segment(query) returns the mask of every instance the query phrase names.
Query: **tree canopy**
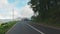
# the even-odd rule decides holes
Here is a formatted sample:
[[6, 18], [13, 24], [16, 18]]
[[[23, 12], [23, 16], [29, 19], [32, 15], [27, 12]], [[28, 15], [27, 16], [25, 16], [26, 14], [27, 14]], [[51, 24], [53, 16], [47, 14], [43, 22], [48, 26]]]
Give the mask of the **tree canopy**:
[[40, 14], [34, 19], [38, 20], [38, 18], [40, 22], [40, 20], [43, 21], [48, 20], [49, 22], [53, 22], [51, 21], [55, 22], [58, 21], [56, 22], [60, 22], [60, 0], [32, 0], [29, 2], [29, 6], [30, 4], [32, 9], [33, 9], [34, 13], [38, 12]]

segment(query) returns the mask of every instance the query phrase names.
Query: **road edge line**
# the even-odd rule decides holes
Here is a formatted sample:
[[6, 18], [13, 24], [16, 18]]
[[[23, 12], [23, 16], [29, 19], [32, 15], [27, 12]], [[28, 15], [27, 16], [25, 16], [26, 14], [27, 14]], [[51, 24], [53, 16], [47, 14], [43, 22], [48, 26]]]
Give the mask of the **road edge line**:
[[45, 34], [43, 32], [34, 27], [29, 24], [27, 24], [27, 25], [38, 32], [42, 34]]
[[17, 23], [11, 27], [5, 34], [6, 34], [14, 28]]

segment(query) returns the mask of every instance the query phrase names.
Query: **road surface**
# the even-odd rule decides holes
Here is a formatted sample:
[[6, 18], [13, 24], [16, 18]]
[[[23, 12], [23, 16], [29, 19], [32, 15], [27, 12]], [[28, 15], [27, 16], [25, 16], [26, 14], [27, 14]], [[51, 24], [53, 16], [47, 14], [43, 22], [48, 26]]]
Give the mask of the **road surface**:
[[60, 29], [49, 27], [41, 25], [33, 24], [32, 26], [38, 29], [46, 34], [60, 34]]
[[8, 34], [60, 34], [60, 30], [47, 27], [34, 25], [35, 26], [32, 26], [28, 24], [30, 22], [26, 21], [22, 21], [17, 23], [7, 32], [5, 33]]
[[41, 34], [41, 33], [32, 28], [26, 24], [28, 22], [26, 21], [23, 21], [19, 22], [12, 27], [8, 32], [5, 33], [7, 34]]

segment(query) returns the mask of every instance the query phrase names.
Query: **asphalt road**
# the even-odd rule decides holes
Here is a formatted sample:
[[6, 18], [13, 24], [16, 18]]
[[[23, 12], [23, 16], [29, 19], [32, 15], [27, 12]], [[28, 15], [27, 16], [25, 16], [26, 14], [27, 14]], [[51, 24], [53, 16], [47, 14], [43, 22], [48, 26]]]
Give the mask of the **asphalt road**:
[[19, 22], [12, 27], [6, 34], [60, 34], [60, 30], [52, 28], [41, 26], [36, 25], [32, 25], [32, 26], [28, 24], [30, 22], [26, 21], [23, 21]]
[[34, 27], [38, 29], [46, 34], [60, 34], [60, 29], [58, 29], [50, 27], [39, 25], [34, 25], [36, 24], [32, 25]]
[[37, 31], [33, 28], [31, 28], [28, 24], [27, 26], [27, 21], [23, 21], [16, 23], [9, 31], [4, 34], [42, 34], [38, 31]]

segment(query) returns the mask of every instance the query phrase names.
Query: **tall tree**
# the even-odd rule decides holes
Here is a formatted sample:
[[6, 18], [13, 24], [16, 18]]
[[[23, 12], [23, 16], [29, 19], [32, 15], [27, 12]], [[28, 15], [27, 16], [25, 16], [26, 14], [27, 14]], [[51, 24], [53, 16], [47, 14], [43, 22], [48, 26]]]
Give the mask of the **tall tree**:
[[60, 0], [32, 0], [28, 3], [32, 6], [31, 7], [35, 13], [38, 12], [40, 14], [35, 18], [37, 19], [38, 18], [42, 20], [51, 19], [49, 18], [56, 19], [58, 17], [60, 17], [59, 14], [60, 16]]

